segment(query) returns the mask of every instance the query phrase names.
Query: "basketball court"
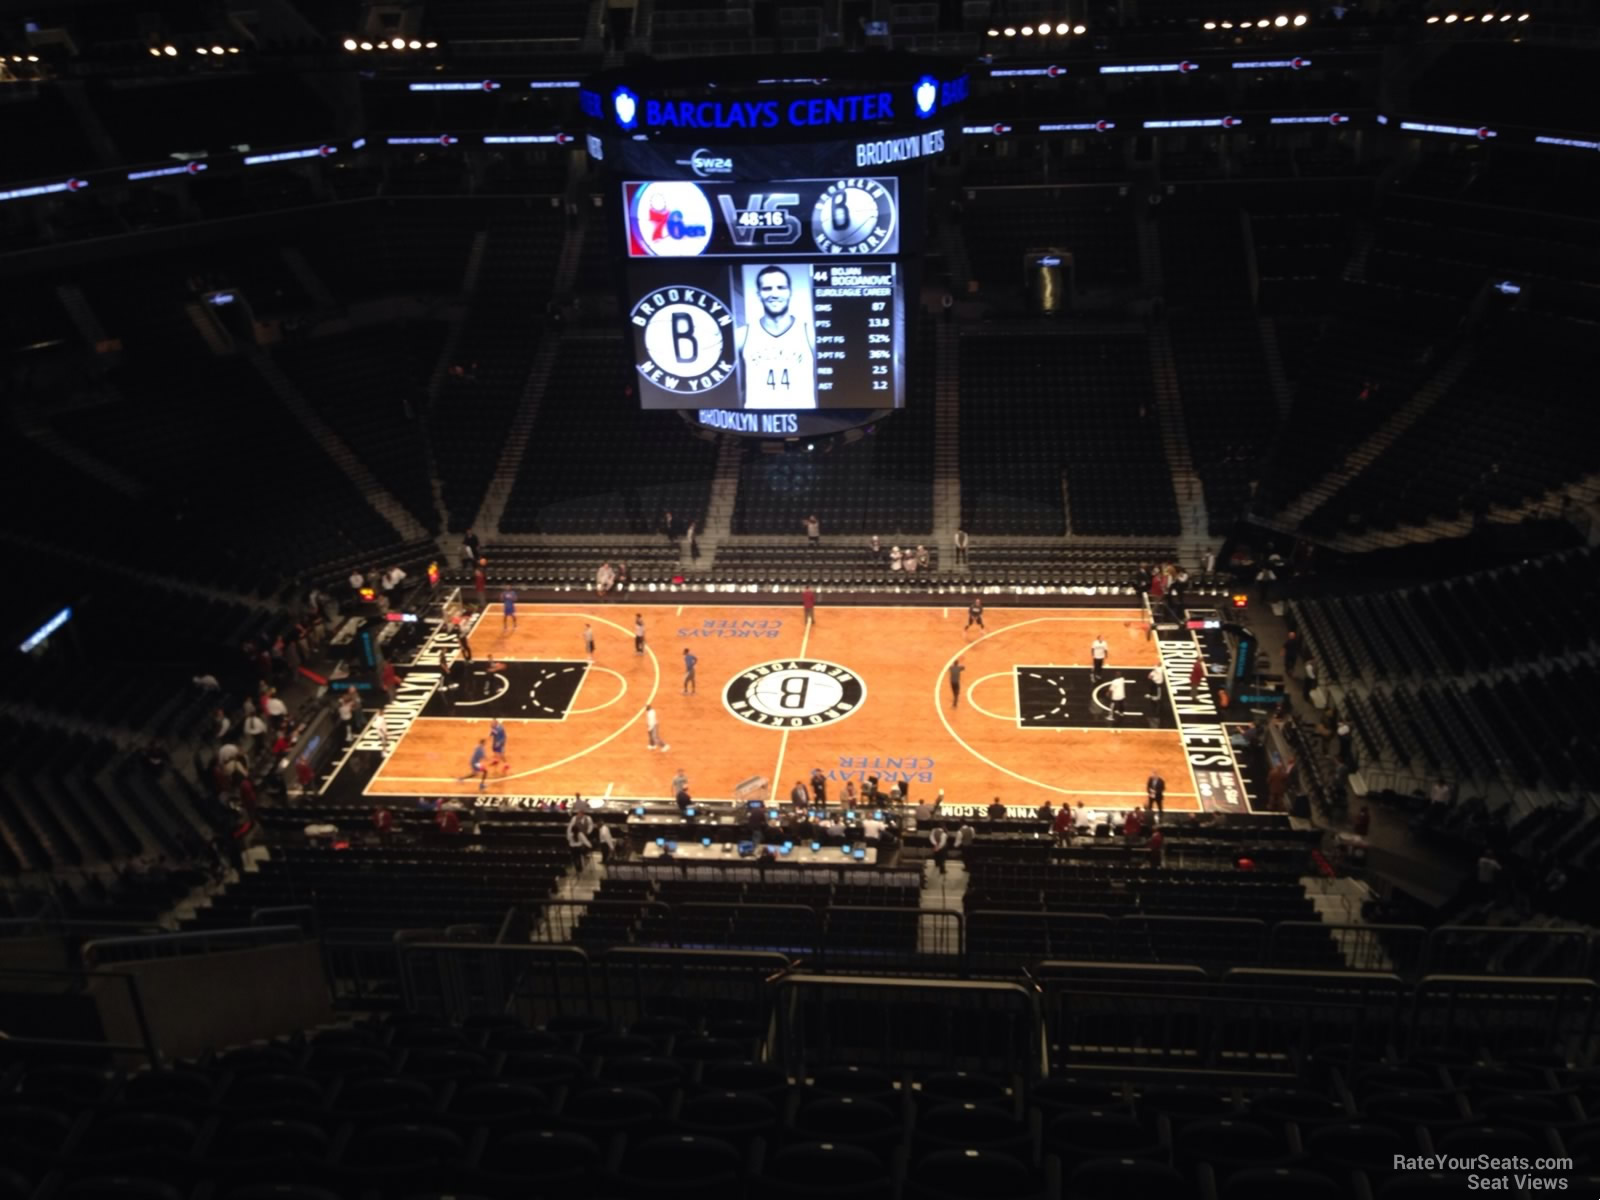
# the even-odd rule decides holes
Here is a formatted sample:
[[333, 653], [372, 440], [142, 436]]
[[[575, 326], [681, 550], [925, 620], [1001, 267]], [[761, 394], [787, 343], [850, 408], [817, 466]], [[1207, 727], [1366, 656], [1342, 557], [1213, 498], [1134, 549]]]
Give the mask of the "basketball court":
[[[515, 630], [493, 608], [472, 627], [473, 670], [456, 690], [445, 687], [438, 654], [456, 641], [444, 627], [404, 673], [400, 697], [386, 709], [387, 748], [373, 725], [348, 752], [322, 790], [346, 797], [480, 795], [467, 764], [494, 717], [508, 728], [507, 766], [494, 769], [482, 799], [511, 806], [578, 795], [616, 800], [663, 799], [681, 767], [697, 800], [735, 800], [743, 783], [762, 777], [777, 801], [819, 767], [829, 779], [829, 796], [876, 775], [883, 790], [903, 781], [913, 803], [944, 792], [946, 806], [1067, 802], [1110, 810], [1143, 805], [1145, 777], [1154, 769], [1166, 779], [1168, 811], [1249, 811], [1242, 795], [1223, 798], [1196, 763], [1232, 767], [1232, 756], [1203, 683], [1198, 704], [1168, 653], [1168, 687], [1152, 702], [1148, 677], [1169, 643], [1150, 636], [1143, 608], [990, 608], [985, 629], [967, 628], [967, 607], [822, 606], [809, 626], [799, 606], [695, 604], [630, 607], [625, 603], [520, 605]], [[1113, 674], [1128, 681], [1123, 713], [1111, 722], [1107, 687]], [[1098, 635], [1110, 644], [1106, 670], [1098, 683], [1092, 677], [1090, 645]], [[655, 705], [666, 752], [648, 747], [645, 704]], [[947, 673], [958, 658], [965, 667], [960, 705], [953, 705]], [[698, 657], [695, 692], [683, 694], [685, 649]], [[632, 624], [636, 610], [647, 625], [645, 650], [635, 653]], [[584, 625], [594, 631], [595, 660], [585, 658]], [[1204, 719], [1203, 746], [1192, 733]]]

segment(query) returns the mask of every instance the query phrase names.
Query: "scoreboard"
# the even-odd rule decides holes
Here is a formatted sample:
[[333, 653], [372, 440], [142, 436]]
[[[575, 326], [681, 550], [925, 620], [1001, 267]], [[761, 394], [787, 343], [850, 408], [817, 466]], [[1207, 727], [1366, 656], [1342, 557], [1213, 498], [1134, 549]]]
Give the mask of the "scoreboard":
[[578, 89], [588, 158], [604, 172], [604, 230], [631, 352], [630, 381], [645, 408], [675, 410], [703, 429], [762, 436], [812, 436], [863, 427], [906, 403], [906, 298], [921, 295], [928, 165], [949, 151], [969, 89], [965, 62], [893, 51], [868, 56], [825, 51], [784, 57], [781, 77], [767, 58], [635, 61], [592, 74]]
[[[763, 181], [648, 180], [623, 182], [621, 194], [627, 252], [628, 315], [643, 407], [799, 411], [901, 407], [904, 401], [904, 276], [899, 259], [903, 224], [898, 177], [847, 176]], [[695, 166], [719, 160], [697, 151]]]

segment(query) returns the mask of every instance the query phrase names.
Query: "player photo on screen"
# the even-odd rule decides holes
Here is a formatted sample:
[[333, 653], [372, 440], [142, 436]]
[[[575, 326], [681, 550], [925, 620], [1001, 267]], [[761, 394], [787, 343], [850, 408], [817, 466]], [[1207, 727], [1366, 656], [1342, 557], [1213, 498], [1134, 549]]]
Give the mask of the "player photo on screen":
[[738, 323], [735, 340], [744, 409], [751, 410], [808, 410], [818, 408], [816, 380], [816, 342], [810, 266], [793, 262], [782, 265], [770, 263], [741, 264], [736, 270], [740, 291], [732, 305]]

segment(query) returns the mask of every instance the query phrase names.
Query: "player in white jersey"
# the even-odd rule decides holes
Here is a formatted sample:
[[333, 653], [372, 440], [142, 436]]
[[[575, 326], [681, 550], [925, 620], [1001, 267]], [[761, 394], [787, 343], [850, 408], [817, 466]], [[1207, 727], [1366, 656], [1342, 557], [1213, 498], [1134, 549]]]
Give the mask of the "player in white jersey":
[[812, 326], [789, 312], [793, 290], [788, 272], [781, 267], [767, 266], [756, 275], [756, 283], [763, 310], [761, 319], [739, 330], [739, 350], [744, 375], [745, 409], [810, 410], [817, 407], [815, 381], [815, 344]]

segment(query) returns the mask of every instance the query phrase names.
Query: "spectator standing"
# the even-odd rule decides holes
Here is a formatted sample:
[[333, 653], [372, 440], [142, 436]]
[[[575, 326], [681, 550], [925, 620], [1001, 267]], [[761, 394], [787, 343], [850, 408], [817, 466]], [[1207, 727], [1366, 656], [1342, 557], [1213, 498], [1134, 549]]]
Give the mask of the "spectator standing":
[[1147, 851], [1149, 855], [1150, 867], [1159, 868], [1163, 865], [1164, 849], [1164, 833], [1158, 826], [1152, 833], [1147, 843]]
[[385, 659], [380, 674], [380, 685], [389, 702], [393, 702], [396, 696], [400, 680], [397, 670], [391, 660]]
[[804, 520], [804, 526], [809, 545], [814, 548], [818, 547], [820, 543], [820, 524], [815, 514], [811, 514]]
[[813, 798], [818, 808], [827, 808], [827, 780], [826, 775], [820, 767], [814, 767], [810, 776], [810, 785]]
[[337, 705], [337, 711], [343, 733], [344, 742], [348, 744], [354, 737], [354, 725], [357, 708], [356, 696], [353, 689], [347, 689], [341, 696]]
[[1286, 636], [1281, 652], [1284, 677], [1292, 676], [1299, 659], [1300, 645], [1297, 631], [1290, 630]]
[[567, 840], [571, 854], [574, 868], [580, 872], [585, 868], [588, 854], [592, 844], [589, 835], [593, 827], [593, 821], [587, 812], [578, 811], [570, 818], [567, 828]]
[[929, 845], [932, 852], [932, 859], [940, 875], [946, 874], [946, 865], [949, 849], [949, 834], [943, 825], [938, 825], [929, 834]]
[[991, 820], [1005, 819], [1007, 815], [1007, 808], [999, 796], [995, 796], [986, 810], [987, 817]]
[[797, 779], [794, 786], [791, 790], [790, 797], [791, 804], [798, 809], [806, 809], [810, 807], [810, 794], [804, 781]]
[[462, 555], [469, 565], [479, 561], [482, 557], [479, 539], [474, 531], [468, 530], [464, 537]]
[[597, 823], [595, 834], [600, 850], [602, 865], [607, 865], [611, 862], [615, 849], [615, 838], [609, 826], [602, 821]]
[[1063, 806], [1058, 810], [1054, 818], [1052, 830], [1057, 841], [1064, 844], [1070, 844], [1075, 827], [1075, 816], [1070, 804], [1064, 802]]
[[1503, 868], [1492, 850], [1486, 847], [1478, 858], [1476, 869], [1476, 879], [1479, 899], [1498, 898], [1499, 885]]
[[258, 712], [252, 711], [245, 717], [242, 728], [245, 739], [245, 749], [247, 753], [253, 753], [258, 741], [267, 731], [267, 723]]
[[1270, 769], [1268, 777], [1269, 809], [1280, 812], [1285, 810], [1285, 796], [1287, 791], [1289, 776], [1293, 766], [1293, 760], [1281, 760]]
[[965, 565], [967, 561], [967, 553], [969, 545], [969, 534], [963, 529], [957, 529], [954, 539], [955, 561], [957, 566]]
[[881, 542], [879, 535], [873, 534], [869, 541], [869, 552], [872, 559], [876, 565], [882, 565], [883, 552]]
[[486, 608], [486, 592], [487, 588], [486, 559], [479, 558], [476, 563], [474, 569], [474, 590], [478, 608], [480, 612]]

